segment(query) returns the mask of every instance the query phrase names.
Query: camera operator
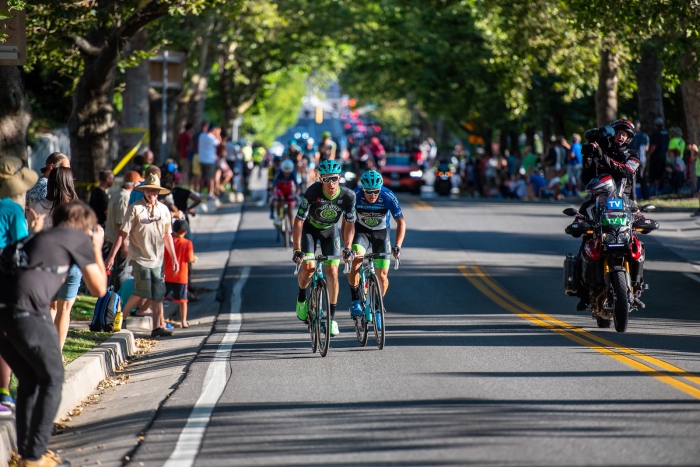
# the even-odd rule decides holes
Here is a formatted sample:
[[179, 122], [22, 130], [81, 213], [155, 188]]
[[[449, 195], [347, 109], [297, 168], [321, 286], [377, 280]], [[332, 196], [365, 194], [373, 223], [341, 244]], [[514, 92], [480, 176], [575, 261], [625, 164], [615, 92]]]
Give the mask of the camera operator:
[[[637, 152], [627, 148], [635, 133], [635, 128], [631, 121], [620, 119], [601, 128], [587, 130], [583, 136], [590, 142], [582, 146], [583, 163], [582, 178], [583, 186], [587, 185], [589, 181], [599, 176], [608, 174], [612, 176], [617, 187], [623, 179], [627, 180], [624, 193], [630, 197], [636, 173], [640, 165]], [[579, 212], [587, 217], [592, 218], [590, 210], [595, 203], [595, 199], [589, 199], [580, 207]], [[636, 212], [636, 204], [631, 209]]]
[[[627, 181], [624, 192], [628, 197], [632, 212], [638, 215], [638, 209], [633, 201], [629, 197], [634, 183], [635, 175], [640, 165], [637, 152], [626, 148], [636, 132], [633, 123], [626, 120], [620, 119], [608, 125], [599, 128], [588, 130], [583, 135], [589, 143], [582, 145], [583, 167], [581, 178], [584, 186], [597, 177], [608, 174], [612, 176], [616, 186], [619, 186], [623, 179]], [[585, 243], [591, 238], [584, 234], [576, 262], [575, 269], [575, 279], [580, 300], [577, 306], [577, 311], [583, 311], [588, 307], [589, 299], [589, 291], [583, 286], [582, 275], [582, 264], [581, 251]], [[593, 219], [593, 210], [595, 206], [595, 200], [592, 196], [579, 207], [579, 213], [589, 219]], [[584, 220], [577, 216], [576, 222]]]

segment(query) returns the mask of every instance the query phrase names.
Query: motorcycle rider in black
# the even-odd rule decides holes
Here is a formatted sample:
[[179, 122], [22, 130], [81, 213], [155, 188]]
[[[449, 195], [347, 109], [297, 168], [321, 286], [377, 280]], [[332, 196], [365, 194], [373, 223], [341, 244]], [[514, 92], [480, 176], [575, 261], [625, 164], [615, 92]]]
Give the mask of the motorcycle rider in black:
[[[631, 209], [639, 219], [641, 215], [636, 205], [631, 199], [631, 192], [635, 175], [640, 165], [637, 152], [627, 148], [635, 133], [635, 128], [631, 121], [620, 119], [602, 128], [587, 130], [583, 136], [590, 142], [582, 146], [583, 166], [581, 178], [585, 187], [591, 179], [608, 174], [612, 176], [617, 187], [623, 179], [627, 180], [624, 192], [628, 197]], [[584, 234], [575, 267], [575, 278], [577, 286], [577, 296], [581, 299], [577, 305], [577, 311], [583, 311], [588, 307], [589, 299], [589, 293], [582, 281], [582, 262], [581, 253], [583, 246], [590, 237]], [[584, 218], [577, 216], [576, 222], [587, 219], [592, 219], [592, 211], [595, 207], [595, 200], [591, 197], [580, 206], [579, 212]]]

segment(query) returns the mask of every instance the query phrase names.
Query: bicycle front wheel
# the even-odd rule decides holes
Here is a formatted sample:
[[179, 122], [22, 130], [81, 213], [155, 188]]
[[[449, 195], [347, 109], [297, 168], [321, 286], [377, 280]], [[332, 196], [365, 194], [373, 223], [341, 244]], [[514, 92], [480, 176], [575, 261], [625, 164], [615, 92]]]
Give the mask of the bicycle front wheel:
[[307, 303], [309, 307], [308, 312], [307, 322], [310, 335], [311, 342], [312, 348], [312, 352], [316, 353], [318, 349], [318, 342], [316, 328], [316, 323], [314, 317], [316, 314], [316, 290], [313, 288], [309, 288], [309, 298]]
[[330, 322], [330, 306], [327, 285], [324, 279], [319, 279], [316, 288], [316, 302], [314, 318], [314, 323], [316, 330], [316, 334], [318, 345], [318, 350], [322, 357], [325, 357], [329, 348], [331, 323]]
[[383, 299], [380, 286], [375, 275], [369, 278], [369, 300], [372, 316], [373, 314], [373, 321], [374, 332], [378, 348], [383, 349], [385, 342], [385, 330], [386, 326], [384, 312]]

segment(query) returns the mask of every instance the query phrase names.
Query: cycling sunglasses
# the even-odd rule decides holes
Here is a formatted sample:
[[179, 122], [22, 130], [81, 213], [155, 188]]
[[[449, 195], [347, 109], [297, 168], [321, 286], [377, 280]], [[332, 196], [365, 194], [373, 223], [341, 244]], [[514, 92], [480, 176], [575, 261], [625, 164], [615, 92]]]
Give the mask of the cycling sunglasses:
[[331, 183], [338, 182], [340, 177], [336, 176], [333, 176], [329, 177], [321, 177], [321, 181], [324, 183]]
[[363, 189], [365, 195], [377, 195], [380, 193], [380, 189]]

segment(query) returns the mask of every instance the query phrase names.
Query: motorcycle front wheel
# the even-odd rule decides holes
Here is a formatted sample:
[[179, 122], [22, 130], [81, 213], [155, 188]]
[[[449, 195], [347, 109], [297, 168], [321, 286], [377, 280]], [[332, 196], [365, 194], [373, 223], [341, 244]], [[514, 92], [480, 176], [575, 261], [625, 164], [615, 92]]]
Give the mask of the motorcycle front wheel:
[[615, 296], [614, 319], [614, 324], [616, 332], [626, 332], [628, 321], [629, 307], [626, 272], [622, 271], [611, 272], [611, 280]]

